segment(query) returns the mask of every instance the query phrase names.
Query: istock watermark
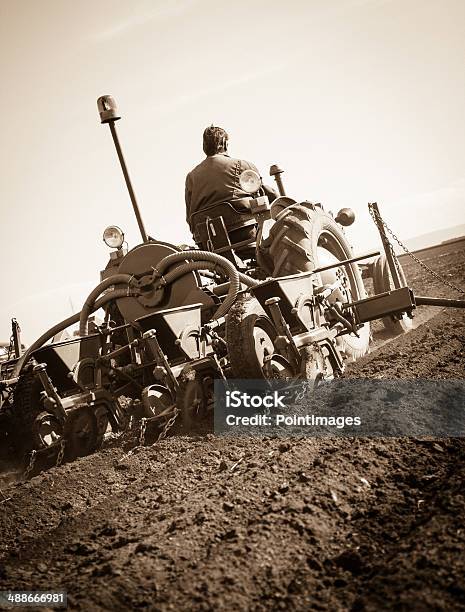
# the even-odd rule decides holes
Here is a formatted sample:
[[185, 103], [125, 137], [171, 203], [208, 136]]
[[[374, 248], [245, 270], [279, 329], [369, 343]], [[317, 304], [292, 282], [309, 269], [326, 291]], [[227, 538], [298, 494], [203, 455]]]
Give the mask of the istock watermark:
[[[315, 428], [326, 427], [341, 429], [345, 427], [359, 427], [361, 423], [361, 416], [353, 416], [306, 414], [293, 414], [291, 409], [298, 407], [308, 389], [308, 385], [304, 387], [298, 384], [296, 389], [287, 385], [280, 390], [268, 392], [268, 384], [265, 388], [252, 391], [236, 390], [224, 390], [224, 401], [226, 410], [225, 422], [228, 427], [275, 427], [280, 428], [311, 427]], [[247, 384], [246, 380], [239, 384]]]
[[229, 408], [241, 408], [239, 407], [252, 408], [286, 408], [286, 404], [284, 402], [286, 396], [275, 391], [270, 395], [251, 394], [250, 392], [244, 391], [242, 392], [238, 390], [232, 391], [227, 390], [225, 393], [226, 407]]
[[255, 435], [362, 436], [410, 436], [465, 437], [465, 380], [365, 380], [339, 379], [316, 387], [309, 381], [220, 380], [215, 382], [215, 432], [220, 435]]

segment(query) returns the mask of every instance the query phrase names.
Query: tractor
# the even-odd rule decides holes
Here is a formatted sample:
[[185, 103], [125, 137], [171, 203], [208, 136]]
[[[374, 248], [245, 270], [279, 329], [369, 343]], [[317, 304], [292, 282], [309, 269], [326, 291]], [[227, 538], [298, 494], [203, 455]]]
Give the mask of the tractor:
[[[155, 423], [163, 437], [171, 429], [188, 432], [212, 420], [214, 379], [307, 379], [313, 385], [342, 376], [346, 362], [363, 356], [370, 348], [370, 321], [381, 318], [393, 333], [408, 331], [416, 304], [431, 303], [432, 298], [414, 297], [388, 239], [377, 204], [369, 205], [379, 230], [384, 250], [354, 256], [344, 230], [355, 220], [353, 211], [345, 207], [334, 217], [319, 204], [296, 201], [286, 195], [279, 166], [272, 166], [270, 172], [278, 186], [279, 196], [270, 205], [259, 176], [248, 169], [239, 178], [242, 190], [249, 194], [246, 212], [238, 225], [236, 215], [227, 215], [238, 202], [228, 202], [197, 213], [191, 224], [195, 245], [181, 247], [147, 236], [114, 123], [120, 119], [114, 99], [105, 95], [97, 100], [101, 123], [109, 125], [143, 241], [128, 251], [122, 229], [109, 225], [102, 237], [112, 251], [99, 283], [85, 301], [80, 312], [50, 328], [25, 351], [18, 347], [14, 358], [1, 363], [0, 384], [3, 412], [8, 415], [6, 431], [19, 456], [26, 457], [55, 449], [69, 460], [92, 453], [100, 447], [108, 428], [120, 433], [134, 420]], [[358, 262], [369, 260], [376, 295], [367, 297]], [[70, 339], [49, 343], [55, 336], [78, 322], [80, 334]], [[97, 325], [90, 316], [103, 308], [103, 322]], [[442, 300], [438, 305], [463, 306], [463, 301]]]

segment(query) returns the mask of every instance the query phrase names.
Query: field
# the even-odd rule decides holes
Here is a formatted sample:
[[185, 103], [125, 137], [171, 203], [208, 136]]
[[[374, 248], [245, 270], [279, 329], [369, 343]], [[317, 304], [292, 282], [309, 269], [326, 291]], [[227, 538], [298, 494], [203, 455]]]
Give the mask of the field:
[[[113, 440], [100, 453], [36, 476], [27, 482], [5, 486], [0, 493], [0, 590], [67, 588], [70, 608], [80, 610], [348, 610], [465, 610], [465, 439], [386, 438], [264, 439], [221, 438], [210, 435], [193, 437], [172, 437], [155, 445], [129, 451]], [[381, 331], [375, 337], [376, 350], [348, 368], [348, 376], [360, 378], [391, 378], [464, 379], [465, 312], [421, 307], [416, 319], [418, 326], [408, 334], [387, 342]], [[456, 242], [421, 255], [445, 279], [463, 287], [465, 276], [465, 242]], [[418, 295], [460, 297], [426, 274], [418, 265], [404, 258], [403, 265], [410, 284]]]

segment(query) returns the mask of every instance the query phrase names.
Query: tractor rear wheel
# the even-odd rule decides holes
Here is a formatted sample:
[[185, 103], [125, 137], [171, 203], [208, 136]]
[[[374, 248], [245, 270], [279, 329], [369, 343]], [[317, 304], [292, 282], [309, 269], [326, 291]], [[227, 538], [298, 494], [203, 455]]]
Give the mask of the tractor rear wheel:
[[[375, 294], [383, 293], [395, 289], [388, 263], [384, 255], [380, 255], [375, 261], [373, 267], [373, 286]], [[383, 317], [382, 321], [386, 330], [392, 335], [397, 335], [405, 333], [411, 330], [413, 326], [413, 320], [405, 312], [400, 319], [394, 315]], [[402, 288], [408, 285], [401, 263], [397, 260], [399, 274]]]
[[[319, 267], [353, 257], [353, 252], [341, 228], [332, 217], [321, 209], [309, 203], [300, 203], [288, 207], [278, 218], [270, 230], [268, 251], [274, 266], [272, 275], [276, 277], [312, 271]], [[365, 298], [366, 293], [360, 271], [356, 263], [351, 264], [320, 273], [321, 284], [329, 284], [339, 279], [341, 286], [339, 297], [343, 303]], [[368, 323], [358, 330], [358, 337], [351, 333], [343, 335], [338, 338], [339, 349], [350, 359], [355, 360], [368, 352], [370, 339], [370, 329]]]

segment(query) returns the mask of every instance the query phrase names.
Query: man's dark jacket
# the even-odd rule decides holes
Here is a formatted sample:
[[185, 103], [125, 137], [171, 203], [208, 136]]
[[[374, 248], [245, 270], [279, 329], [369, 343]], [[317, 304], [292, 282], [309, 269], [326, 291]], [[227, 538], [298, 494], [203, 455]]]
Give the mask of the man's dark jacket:
[[259, 174], [257, 169], [253, 164], [246, 161], [232, 158], [225, 154], [218, 154], [207, 157], [186, 176], [185, 194], [187, 222], [193, 231], [196, 222], [192, 215], [211, 206], [225, 202], [232, 202], [240, 198], [251, 197], [248, 193], [241, 190], [239, 182], [239, 176], [244, 170], [251, 169]]

